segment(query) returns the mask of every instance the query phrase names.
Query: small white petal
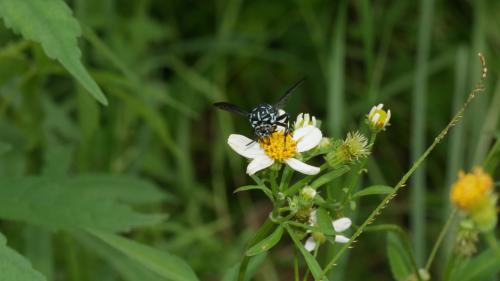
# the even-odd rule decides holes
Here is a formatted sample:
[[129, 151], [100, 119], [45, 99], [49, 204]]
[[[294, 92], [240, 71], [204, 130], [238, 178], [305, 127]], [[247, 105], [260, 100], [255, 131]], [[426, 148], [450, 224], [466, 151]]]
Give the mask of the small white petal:
[[309, 218], [309, 223], [311, 226], [315, 226], [317, 222], [317, 218], [316, 209], [312, 210], [314, 211], [311, 211]]
[[348, 242], [349, 240], [350, 239], [342, 235], [336, 235], [335, 237], [335, 241], [338, 243], [343, 243], [343, 244]]
[[264, 169], [270, 166], [274, 163], [274, 159], [273, 159], [268, 156], [264, 154], [255, 158], [248, 164], [247, 169], [247, 174], [252, 175], [259, 171]]
[[300, 128], [294, 131], [293, 135], [293, 139], [297, 142], [297, 152], [302, 152], [307, 151], [317, 146], [321, 142], [322, 136], [321, 130], [313, 126], [305, 126], [307, 127]]
[[316, 246], [316, 242], [312, 236], [310, 236], [306, 241], [304, 247], [307, 251], [311, 252], [315, 250]]
[[293, 169], [304, 174], [309, 175], [314, 175], [319, 173], [320, 172], [320, 168], [309, 165], [294, 158], [290, 158], [285, 160], [285, 164], [286, 163]]
[[372, 118], [371, 122], [376, 124], [378, 121], [380, 117], [380, 114], [378, 113], [376, 113]]
[[316, 119], [313, 115], [312, 120], [312, 126], [316, 127], [317, 123]]
[[383, 104], [382, 103], [378, 105], [377, 108], [378, 109], [382, 109], [383, 108]]
[[259, 143], [254, 141], [251, 139], [242, 135], [236, 134], [231, 134], [228, 138], [228, 143], [231, 148], [236, 152], [244, 157], [253, 159], [259, 156], [265, 155], [265, 151], [260, 147]]
[[350, 219], [346, 217], [344, 217], [333, 221], [332, 224], [336, 232], [342, 232], [349, 228], [350, 227], [352, 223]]
[[369, 118], [374, 114], [377, 109], [377, 107], [375, 106], [373, 106], [370, 111], [368, 115], [369, 117]]
[[391, 117], [391, 113], [389, 109], [387, 112], [387, 115], [384, 123], [384, 127], [387, 125]]

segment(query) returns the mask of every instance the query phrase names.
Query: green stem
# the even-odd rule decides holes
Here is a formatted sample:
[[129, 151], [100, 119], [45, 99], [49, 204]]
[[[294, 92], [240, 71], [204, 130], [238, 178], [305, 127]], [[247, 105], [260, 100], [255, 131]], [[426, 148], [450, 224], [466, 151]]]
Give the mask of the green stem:
[[433, 142], [422, 155], [418, 158], [407, 172], [396, 185], [391, 193], [387, 195], [377, 207], [372, 211], [368, 217], [355, 232], [347, 243], [345, 243], [341, 249], [337, 253], [330, 261], [322, 272], [321, 277], [324, 277], [327, 272], [333, 268], [338, 260], [345, 250], [347, 250], [352, 244], [361, 234], [367, 226], [373, 222], [374, 220], [387, 205], [396, 195], [399, 190], [403, 187], [411, 176], [434, 149], [445, 137], [450, 129], [456, 125], [461, 119], [465, 110], [470, 103], [476, 96], [479, 93], [483, 91], [483, 83], [486, 76], [484, 58], [481, 54], [480, 57], [483, 67], [483, 74], [481, 79], [469, 95], [465, 102], [445, 128], [440, 133], [434, 140]]
[[[247, 249], [251, 248], [252, 246], [256, 244], [267, 236], [271, 231], [274, 225], [274, 223], [269, 219], [267, 219], [254, 236], [249, 242], [247, 246]], [[238, 277], [238, 281], [244, 281], [247, 268], [251, 257], [245, 255], [240, 265]]]
[[427, 261], [425, 268], [426, 271], [429, 271], [438, 249], [441, 244], [444, 237], [449, 228], [457, 213], [457, 212], [456, 208], [450, 214], [437, 239], [433, 247], [430, 255]]
[[[347, 181], [347, 187], [348, 189], [343, 199], [342, 204], [343, 207], [348, 203], [351, 198], [352, 193], [358, 182], [358, 181], [361, 177], [360, 173], [365, 166], [367, 161], [368, 157], [367, 157], [360, 161], [360, 162], [356, 167], [351, 173]], [[368, 147], [372, 148], [374, 143], [376, 139], [377, 133], [372, 131], [369, 142]]]
[[298, 257], [297, 250], [294, 250], [294, 271], [295, 281], [299, 281], [300, 279], [299, 266], [298, 261]]

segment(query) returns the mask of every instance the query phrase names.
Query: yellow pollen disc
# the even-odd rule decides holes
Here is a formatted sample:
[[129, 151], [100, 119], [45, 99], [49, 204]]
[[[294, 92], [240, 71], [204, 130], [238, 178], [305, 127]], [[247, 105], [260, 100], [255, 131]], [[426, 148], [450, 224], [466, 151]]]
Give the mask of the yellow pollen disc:
[[486, 173], [485, 174], [481, 168], [475, 168], [473, 172], [465, 174], [462, 170], [459, 174], [459, 178], [453, 185], [451, 191], [451, 200], [453, 204], [462, 209], [468, 211], [478, 205], [476, 204], [481, 204], [491, 191], [492, 185], [493, 184], [491, 176]]
[[261, 147], [265, 152], [268, 156], [275, 160], [283, 160], [295, 156], [296, 152], [296, 141], [292, 138], [290, 134], [286, 134], [278, 131], [273, 133], [268, 137], [259, 139], [259, 143]]

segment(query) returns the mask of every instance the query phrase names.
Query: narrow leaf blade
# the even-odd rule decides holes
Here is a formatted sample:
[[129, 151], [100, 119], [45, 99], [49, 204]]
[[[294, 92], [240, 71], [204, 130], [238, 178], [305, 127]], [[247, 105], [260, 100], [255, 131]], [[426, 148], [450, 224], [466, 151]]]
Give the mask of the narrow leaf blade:
[[363, 189], [357, 192], [352, 196], [355, 198], [364, 196], [375, 195], [385, 195], [391, 193], [393, 190], [393, 188], [389, 186], [381, 185], [375, 185]]
[[141, 264], [148, 269], [169, 280], [178, 281], [197, 281], [199, 280], [194, 272], [191, 268], [185, 261], [178, 257], [170, 254], [164, 251], [161, 251], [125, 238], [118, 235], [96, 231], [89, 231], [90, 233], [106, 243], [115, 248], [130, 258]]
[[267, 251], [273, 247], [280, 241], [283, 234], [283, 228], [282, 226], [278, 226], [274, 232], [270, 235], [247, 250], [246, 255], [249, 256], [254, 256]]

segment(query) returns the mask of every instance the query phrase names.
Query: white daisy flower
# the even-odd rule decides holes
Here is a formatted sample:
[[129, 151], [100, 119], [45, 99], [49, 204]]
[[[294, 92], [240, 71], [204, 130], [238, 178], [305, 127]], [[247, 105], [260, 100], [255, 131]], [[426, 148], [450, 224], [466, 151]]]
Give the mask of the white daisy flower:
[[[346, 236], [337, 234], [349, 229], [352, 224], [351, 220], [346, 217], [331, 221], [336, 234], [335, 237], [335, 242], [340, 243], [346, 243], [350, 240]], [[307, 251], [311, 252], [315, 250], [318, 245], [322, 241], [317, 241], [319, 237], [315, 237], [314, 232], [305, 242], [304, 246]], [[316, 224], [317, 220], [316, 216], [316, 212], [315, 210], [311, 212], [310, 219], [310, 223], [313, 227]]]
[[297, 129], [308, 126], [312, 126], [317, 127], [317, 121], [315, 117], [313, 116], [311, 116], [307, 113], [300, 113], [297, 117], [295, 122], [294, 123], [294, 129]]
[[383, 104], [380, 104], [376, 106], [373, 106], [370, 112], [367, 116], [367, 119], [369, 124], [372, 128], [373, 129], [378, 131], [383, 130], [389, 125], [389, 121], [391, 117], [391, 113], [390, 110], [385, 111], [383, 108]]
[[268, 137], [255, 142], [251, 139], [242, 135], [236, 134], [229, 135], [228, 142], [229, 146], [236, 152], [241, 155], [252, 160], [247, 167], [247, 174], [252, 175], [259, 171], [271, 166], [276, 161], [284, 162], [293, 169], [304, 174], [313, 175], [320, 172], [320, 168], [309, 165], [293, 157], [299, 153], [307, 151], [317, 146], [320, 142], [322, 138], [322, 134], [320, 130], [313, 126], [306, 126], [296, 130], [290, 135], [279, 129]]

